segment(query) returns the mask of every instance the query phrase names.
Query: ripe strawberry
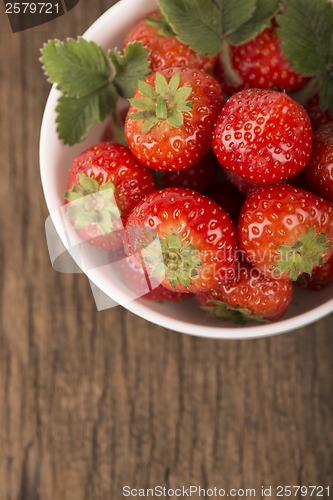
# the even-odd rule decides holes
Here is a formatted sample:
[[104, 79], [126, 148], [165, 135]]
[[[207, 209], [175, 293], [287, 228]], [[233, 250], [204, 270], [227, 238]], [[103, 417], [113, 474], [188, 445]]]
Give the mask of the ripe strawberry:
[[202, 308], [212, 314], [222, 319], [228, 319], [243, 324], [249, 319], [260, 321], [266, 321], [275, 320], [281, 317], [287, 310], [291, 302], [293, 294], [293, 288], [291, 280], [278, 280], [263, 276], [258, 270], [247, 263], [244, 262], [238, 265], [237, 274], [233, 280], [218, 288], [205, 293], [203, 292], [196, 294], [196, 299], [200, 303]]
[[314, 133], [313, 148], [311, 159], [305, 170], [307, 182], [311, 191], [333, 203], [333, 120], [323, 125]]
[[236, 254], [236, 227], [228, 215], [216, 204], [205, 196], [193, 191], [182, 188], [166, 188], [149, 195], [137, 205], [128, 218], [126, 229], [126, 236], [129, 254], [141, 252], [149, 275], [159, 278], [164, 286], [171, 290], [188, 293], [215, 288], [228, 280], [234, 274]]
[[69, 214], [82, 238], [89, 241], [92, 245], [103, 251], [115, 249], [122, 245], [122, 239], [123, 227], [130, 212], [143, 197], [156, 189], [154, 180], [150, 171], [138, 163], [138, 162], [127, 147], [112, 142], [101, 142], [90, 147], [76, 157], [70, 167], [65, 198], [66, 202], [70, 202], [69, 209]]
[[149, 15], [142, 18], [138, 22], [129, 32], [126, 37], [124, 43], [124, 49], [130, 43], [137, 41], [142, 42], [143, 46], [147, 49], [152, 72], [160, 71], [167, 68], [174, 67], [186, 67], [196, 69], [201, 69], [209, 73], [213, 69], [217, 56], [201, 56], [191, 48], [178, 39], [161, 15], [160, 11], [154, 11]]
[[168, 187], [183, 187], [189, 189], [195, 190], [203, 194], [207, 192], [212, 185], [217, 171], [217, 159], [211, 149], [207, 154], [191, 167], [185, 170], [173, 172], [163, 172], [162, 175], [161, 181], [163, 188]]
[[333, 254], [326, 262], [326, 263], [321, 266], [316, 267], [313, 271], [311, 275], [304, 273], [299, 276], [296, 282], [297, 285], [304, 289], [313, 290], [320, 290], [325, 288], [333, 282]]
[[310, 121], [306, 112], [303, 107], [284, 93], [272, 90], [254, 89], [247, 89], [233, 95], [224, 106], [215, 127], [212, 144], [215, 154], [222, 165], [248, 180], [258, 184], [273, 183], [294, 176], [305, 167], [310, 158], [312, 142], [312, 131]]
[[319, 94], [315, 94], [312, 98], [311, 97], [305, 105], [305, 108], [308, 114], [314, 131], [318, 130], [320, 126], [325, 124], [333, 119], [331, 115], [328, 110], [323, 110], [320, 105]]
[[299, 275], [304, 272], [311, 274], [314, 268], [325, 263], [333, 252], [333, 205], [314, 195], [301, 189], [285, 184], [256, 188], [250, 192], [242, 208], [239, 220], [239, 235], [240, 245], [247, 260], [264, 274], [269, 277], [296, 280]]
[[175, 171], [184, 170], [191, 167], [211, 149], [211, 137], [215, 123], [220, 113], [223, 102], [222, 92], [219, 84], [213, 77], [199, 70], [172, 68], [160, 72], [151, 74], [144, 81], [139, 83], [133, 99], [130, 99], [131, 105], [125, 123], [125, 133], [129, 147], [133, 153], [142, 164], [155, 170], [166, 171]]
[[246, 88], [274, 89], [274, 90], [290, 92], [302, 88], [306, 80], [302, 75], [293, 71], [289, 63], [282, 52], [280, 40], [275, 30], [275, 26], [266, 29], [256, 37], [248, 42], [238, 46], [226, 45], [215, 65], [215, 76], [221, 82], [223, 90], [230, 95]]

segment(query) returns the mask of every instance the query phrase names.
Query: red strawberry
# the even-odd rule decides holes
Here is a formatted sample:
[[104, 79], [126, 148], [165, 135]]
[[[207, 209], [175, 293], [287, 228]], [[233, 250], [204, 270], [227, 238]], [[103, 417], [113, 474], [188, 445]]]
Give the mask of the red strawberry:
[[156, 189], [154, 180], [150, 171], [138, 163], [138, 162], [127, 147], [112, 142], [101, 142], [89, 148], [76, 157], [70, 166], [65, 201], [70, 202], [69, 214], [82, 237], [100, 250], [106, 251], [117, 248], [122, 245], [122, 239], [123, 225], [126, 221], [128, 215], [135, 206], [143, 197]]
[[140, 251], [149, 274], [162, 280], [162, 284], [168, 289], [181, 292], [194, 292], [218, 287], [232, 277], [235, 269], [236, 247], [236, 227], [228, 215], [217, 204], [197, 192], [182, 188], [165, 188], [148, 196], [137, 205], [128, 218], [126, 229], [126, 233], [129, 253], [134, 254]]
[[245, 262], [239, 265], [237, 274], [233, 280], [218, 288], [209, 292], [196, 294], [196, 298], [203, 309], [216, 316], [222, 319], [230, 319], [237, 323], [245, 323], [247, 319], [251, 319], [259, 321], [266, 321], [275, 320], [281, 317], [287, 310], [291, 302], [293, 294], [293, 288], [291, 280], [278, 280], [263, 276], [258, 270]]
[[129, 147], [141, 163], [155, 170], [166, 171], [175, 171], [184, 170], [191, 167], [211, 149], [211, 137], [215, 123], [220, 113], [223, 102], [222, 92], [219, 84], [213, 77], [199, 70], [172, 68], [160, 72], [151, 74], [143, 82], [139, 82], [138, 88], [135, 93], [125, 123], [125, 133]]
[[292, 70], [290, 64], [286, 59], [281, 48], [280, 40], [274, 27], [266, 29], [260, 34], [249, 42], [237, 46], [225, 45], [225, 49], [221, 52], [215, 67], [215, 73], [216, 77], [221, 83], [224, 91], [230, 95], [246, 88], [252, 88], [271, 89], [290, 92], [300, 89], [306, 81], [306, 79]]
[[315, 94], [305, 105], [305, 108], [309, 116], [312, 126], [313, 130], [316, 131], [322, 125], [332, 120], [333, 119], [328, 110], [323, 110], [320, 105], [319, 94]]
[[315, 290], [320, 290], [325, 288], [333, 282], [333, 254], [326, 262], [326, 263], [321, 266], [316, 267], [313, 271], [311, 275], [304, 273], [299, 276], [296, 282], [297, 285], [304, 289]]
[[233, 95], [226, 103], [216, 124], [213, 137], [213, 149], [221, 164], [251, 182], [259, 184], [274, 183], [293, 176], [304, 169], [310, 157], [312, 142], [312, 130], [309, 118], [303, 107], [284, 93], [271, 90], [255, 89], [247, 89]]
[[333, 203], [333, 121], [330, 122], [322, 126], [314, 133], [313, 150], [310, 162], [305, 170], [307, 182], [311, 191]]
[[217, 160], [213, 152], [211, 151], [202, 158], [190, 168], [185, 170], [173, 172], [163, 172], [161, 181], [163, 187], [182, 187], [195, 190], [201, 193], [206, 193], [212, 185], [217, 169]]
[[209, 73], [212, 70], [217, 57], [209, 56], [201, 56], [191, 48], [179, 40], [162, 17], [160, 11], [154, 11], [149, 15], [142, 18], [130, 31], [127, 35], [124, 42], [124, 48], [130, 43], [137, 41], [142, 42], [143, 46], [148, 50], [151, 67], [151, 71], [154, 72], [175, 66], [180, 67], [185, 67], [197, 69], [201, 69]]
[[285, 184], [280, 184], [255, 189], [250, 192], [242, 208], [239, 220], [239, 235], [240, 245], [244, 252], [246, 259], [268, 277], [296, 280], [299, 275], [304, 272], [311, 274], [314, 268], [325, 263], [333, 252], [333, 205], [314, 195], [301, 189]]

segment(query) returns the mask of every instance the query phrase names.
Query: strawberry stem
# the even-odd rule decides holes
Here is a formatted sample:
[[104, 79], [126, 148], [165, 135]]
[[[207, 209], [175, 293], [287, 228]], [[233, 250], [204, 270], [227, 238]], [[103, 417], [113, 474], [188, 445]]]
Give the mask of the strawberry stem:
[[319, 92], [320, 86], [320, 82], [319, 78], [311, 78], [308, 83], [301, 89], [292, 93], [289, 93], [290, 97], [292, 98], [303, 106], [305, 106], [310, 99]]
[[188, 98], [192, 91], [192, 87], [188, 85], [180, 86], [180, 71], [174, 74], [168, 83], [164, 76], [160, 72], [156, 72], [156, 79], [154, 87], [143, 81], [139, 82], [138, 87], [143, 97], [129, 99], [130, 104], [140, 111], [130, 114], [130, 117], [135, 120], [139, 120], [143, 121], [142, 132], [149, 132], [153, 127], [161, 122], [166, 121], [173, 127], [177, 128], [181, 128], [184, 122], [183, 113], [192, 109], [192, 101], [189, 101]]
[[294, 245], [281, 245], [278, 249], [281, 255], [281, 256], [274, 271], [275, 276], [288, 271], [291, 280], [295, 282], [300, 274], [305, 273], [311, 275], [314, 267], [322, 265], [323, 255], [332, 245], [327, 242], [325, 233], [315, 234], [315, 229], [311, 228], [300, 241], [299, 239]]
[[164, 18], [156, 18], [150, 17], [148, 16], [145, 22], [149, 26], [153, 27], [157, 29], [158, 34], [164, 37], [168, 37], [175, 36], [175, 34], [171, 27]]
[[201, 265], [201, 261], [198, 257], [198, 251], [190, 244], [183, 244], [178, 235], [173, 233], [168, 236], [167, 240], [156, 238], [155, 244], [150, 244], [143, 253], [145, 263], [150, 267], [152, 276], [158, 278], [162, 278], [166, 277], [170, 285], [176, 289], [179, 284], [189, 290], [192, 278], [198, 275], [197, 267]]
[[234, 68], [232, 62], [230, 46], [227, 40], [223, 41], [220, 51], [220, 59], [224, 72], [226, 76], [226, 81], [234, 87], [238, 87], [242, 85], [243, 81], [240, 75]]
[[207, 306], [201, 306], [202, 309], [213, 315], [219, 319], [229, 320], [239, 325], [245, 325], [249, 320], [253, 320], [264, 323], [270, 322], [264, 318], [264, 316], [252, 314], [252, 312], [248, 309], [240, 307], [234, 307], [225, 302], [221, 300], [213, 300], [211, 304]]
[[65, 198], [69, 203], [68, 215], [73, 218], [75, 229], [82, 229], [87, 227], [91, 224], [96, 224], [104, 235], [110, 234], [113, 227], [113, 219], [119, 219], [121, 214], [114, 200], [114, 191], [115, 187], [113, 183], [109, 182], [101, 186], [96, 179], [88, 176], [82, 172], [79, 173], [79, 182], [74, 184], [72, 188], [65, 193]]

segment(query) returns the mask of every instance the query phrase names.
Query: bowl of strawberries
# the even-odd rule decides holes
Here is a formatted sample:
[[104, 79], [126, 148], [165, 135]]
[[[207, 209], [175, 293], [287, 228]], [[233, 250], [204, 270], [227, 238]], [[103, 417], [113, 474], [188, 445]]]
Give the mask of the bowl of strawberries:
[[153, 323], [183, 333], [205, 337], [231, 339], [254, 338], [292, 331], [333, 312], [333, 97], [332, 54], [333, 10], [331, 2], [320, 0], [309, 5], [305, 0], [281, 1], [237, 0], [224, 10], [224, 0], [210, 0], [205, 3], [174, 0], [121, 0], [103, 14], [80, 38], [47, 41], [41, 49], [41, 62], [46, 76], [53, 85], [44, 111], [40, 139], [40, 162], [42, 185], [53, 228], [66, 251], [102, 296]]

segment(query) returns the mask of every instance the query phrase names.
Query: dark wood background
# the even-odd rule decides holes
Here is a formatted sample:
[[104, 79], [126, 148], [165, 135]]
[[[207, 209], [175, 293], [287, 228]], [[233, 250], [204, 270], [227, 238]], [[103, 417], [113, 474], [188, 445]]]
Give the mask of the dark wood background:
[[43, 109], [50, 87], [43, 75], [38, 61], [40, 46], [49, 38], [79, 35], [114, 2], [110, 0], [81, 0], [72, 11], [46, 25], [12, 35], [1, 4], [0, 49], [1, 177], [0, 218], [0, 500], [92, 500], [121, 499], [124, 485], [139, 488], [160, 485], [170, 487], [199, 485], [205, 488], [258, 488], [265, 485], [331, 484], [333, 467], [333, 422], [332, 315], [308, 327], [273, 338], [245, 341], [213, 341], [186, 336], [153, 325], [120, 308], [97, 313], [87, 279], [82, 275], [63, 275], [52, 270], [44, 238], [44, 224], [47, 214], [39, 177], [38, 142]]

